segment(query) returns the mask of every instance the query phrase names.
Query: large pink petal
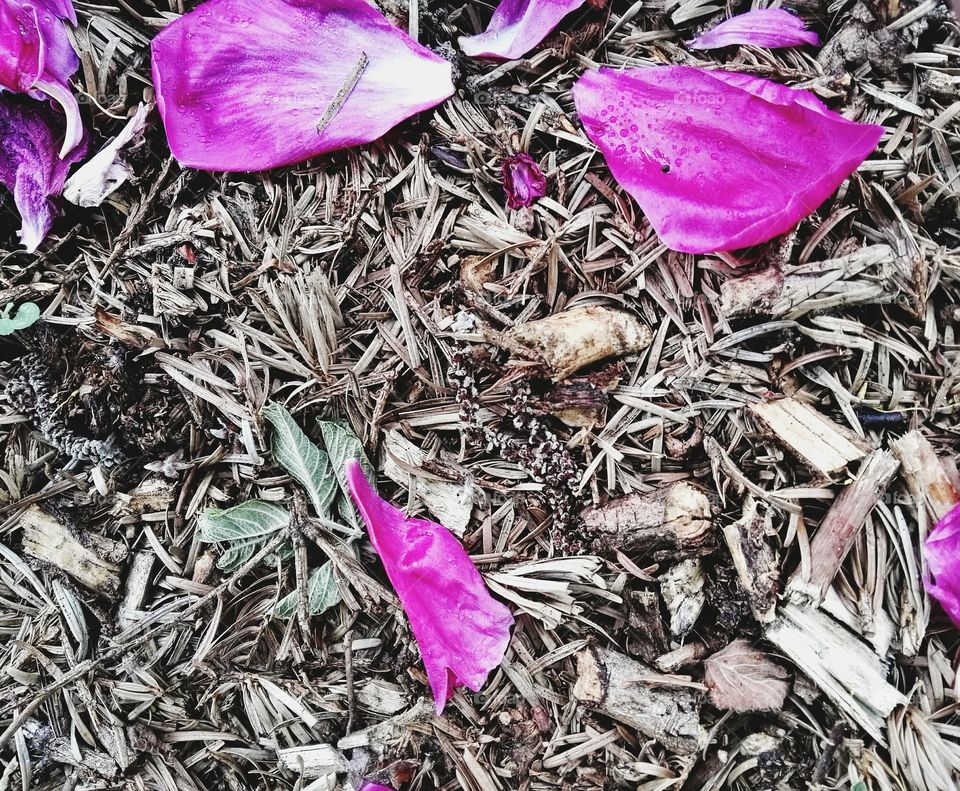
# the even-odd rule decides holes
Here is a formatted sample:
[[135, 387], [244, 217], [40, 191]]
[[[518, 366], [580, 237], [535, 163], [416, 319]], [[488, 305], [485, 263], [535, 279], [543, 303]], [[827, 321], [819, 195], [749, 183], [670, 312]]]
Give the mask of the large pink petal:
[[[363, 0], [209, 0], [165, 28], [152, 42], [154, 84], [171, 151], [183, 165], [202, 169], [232, 171], [260, 170], [295, 163], [322, 153], [374, 141], [407, 117], [438, 104], [453, 93], [450, 64], [414, 41]], [[331, 121], [318, 133], [318, 123], [355, 71], [364, 53], [369, 61], [359, 80]]]
[[70, 87], [69, 79], [79, 66], [79, 60], [73, 49], [61, 18], [77, 20], [69, 0], [0, 0], [0, 86], [16, 92], [25, 92], [36, 98], [49, 98], [60, 104], [67, 117], [67, 130], [61, 151], [63, 157], [78, 144], [83, 133], [78, 103]]
[[21, 242], [32, 253], [48, 233], [59, 209], [53, 198], [61, 192], [70, 166], [85, 155], [88, 141], [82, 139], [64, 160], [57, 154], [65, 125], [63, 118], [49, 103], [3, 92], [0, 96], [0, 181], [11, 190], [22, 219]]
[[583, 5], [587, 0], [501, 0], [492, 17], [487, 29], [481, 34], [459, 38], [459, 44], [464, 53], [471, 57], [487, 57], [505, 59], [515, 59], [521, 57], [538, 44], [556, 27], [565, 16]]
[[26, 3], [12, 2], [8, 0], [0, 0], [0, 87], [15, 92], [24, 92], [30, 89], [43, 70], [44, 58], [44, 43], [41, 36], [40, 23], [36, 8]]
[[726, 20], [687, 44], [692, 49], [704, 50], [742, 44], [746, 44], [768, 48], [777, 48], [795, 46], [805, 44], [820, 45], [819, 35], [806, 29], [803, 20], [783, 9], [761, 9], [738, 15]]
[[508, 645], [513, 618], [506, 606], [491, 597], [481, 576], [458, 540], [444, 526], [424, 520], [411, 518], [378, 496], [366, 479], [358, 462], [352, 459], [347, 465], [347, 480], [351, 495], [367, 526], [372, 544], [381, 558], [389, 578], [408, 617], [421, 653], [438, 712], [442, 711], [454, 688], [462, 684], [475, 691], [481, 688], [491, 670], [499, 665]]
[[954, 623], [960, 626], [960, 503], [942, 518], [928, 536], [924, 546], [924, 554], [930, 571], [934, 577], [934, 581], [924, 580], [928, 593], [938, 601]]
[[828, 110], [814, 95], [755, 77], [676, 65], [618, 71], [606, 68], [584, 74], [572, 88], [575, 105], [589, 138], [600, 148], [614, 177], [637, 201], [665, 245], [681, 252], [705, 253], [735, 249], [761, 243], [794, 228], [800, 220], [817, 209], [876, 147], [884, 128], [851, 122]]

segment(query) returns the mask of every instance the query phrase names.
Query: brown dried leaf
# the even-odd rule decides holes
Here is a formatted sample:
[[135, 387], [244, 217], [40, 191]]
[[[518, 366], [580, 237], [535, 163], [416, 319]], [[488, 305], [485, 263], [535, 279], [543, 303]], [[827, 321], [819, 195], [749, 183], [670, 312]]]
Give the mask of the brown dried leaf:
[[737, 712], [776, 710], [781, 708], [789, 689], [786, 670], [770, 660], [766, 654], [755, 648], [746, 640], [739, 638], [704, 661], [705, 672], [704, 681], [708, 688], [711, 703], [719, 708]]

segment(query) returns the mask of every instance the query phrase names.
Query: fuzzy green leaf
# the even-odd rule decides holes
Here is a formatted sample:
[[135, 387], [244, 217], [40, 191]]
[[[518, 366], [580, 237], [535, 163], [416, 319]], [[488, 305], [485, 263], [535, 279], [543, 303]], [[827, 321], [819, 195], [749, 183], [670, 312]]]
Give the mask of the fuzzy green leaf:
[[338, 511], [349, 524], [356, 528], [361, 528], [362, 523], [350, 497], [346, 482], [346, 462], [353, 458], [358, 459], [365, 475], [373, 487], [376, 482], [376, 474], [364, 451], [362, 443], [344, 421], [328, 421], [318, 420], [324, 444], [329, 456], [341, 493], [337, 501]]
[[287, 526], [290, 520], [290, 514], [281, 506], [257, 500], [249, 500], [230, 508], [222, 510], [215, 508], [208, 509], [200, 514], [198, 520], [198, 538], [206, 542], [229, 541], [244, 541], [268, 535]]
[[262, 543], [258, 540], [241, 542], [241, 541], [232, 543], [223, 553], [217, 562], [217, 567], [227, 573], [231, 573], [237, 570], [253, 556]]
[[263, 410], [262, 414], [275, 428], [271, 434], [271, 447], [275, 461], [285, 469], [304, 487], [317, 514], [327, 517], [337, 493], [337, 480], [333, 472], [328, 456], [313, 443], [299, 427], [286, 409], [277, 403], [270, 403]]
[[[312, 573], [307, 582], [308, 604], [308, 612], [311, 616], [320, 614], [339, 602], [341, 598], [339, 588], [337, 584], [332, 563], [328, 561]], [[274, 614], [281, 618], [288, 618], [294, 615], [297, 609], [298, 595], [296, 590], [281, 599], [275, 607]]]

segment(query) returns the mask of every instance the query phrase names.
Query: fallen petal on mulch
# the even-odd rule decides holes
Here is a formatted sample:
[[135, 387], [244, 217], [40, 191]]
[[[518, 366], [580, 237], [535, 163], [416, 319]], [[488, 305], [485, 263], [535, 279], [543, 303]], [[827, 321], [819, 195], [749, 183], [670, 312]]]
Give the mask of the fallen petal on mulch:
[[546, 195], [546, 179], [535, 160], [527, 154], [520, 153], [508, 157], [504, 159], [501, 166], [503, 183], [508, 205], [512, 210], [531, 206], [535, 200]]
[[124, 183], [135, 175], [125, 158], [125, 149], [135, 147], [142, 143], [148, 115], [152, 109], [151, 105], [141, 103], [137, 111], [114, 139], [75, 172], [65, 184], [63, 192], [65, 199], [79, 206], [88, 207], [98, 206]]
[[296, 163], [324, 153], [375, 141], [402, 121], [443, 101], [452, 94], [451, 64], [414, 41], [363, 0], [319, 0], [310, 4], [286, 0], [264, 3], [253, 0], [209, 0], [165, 28], [152, 42], [154, 84], [171, 151], [181, 164], [204, 170], [255, 171]]
[[883, 133], [883, 127], [852, 122], [831, 111], [812, 94], [745, 74], [713, 72], [686, 66], [668, 66], [617, 71], [607, 68], [585, 74], [571, 89], [578, 112], [590, 139], [600, 148], [615, 179], [635, 198], [665, 245], [676, 251], [698, 253], [725, 251], [762, 243], [795, 227], [799, 221], [817, 209], [874, 149]]
[[478, 35], [462, 37], [458, 41], [464, 53], [470, 57], [485, 57], [503, 59], [515, 59], [521, 57], [547, 37], [567, 14], [582, 6], [587, 0], [503, 0], [494, 12], [486, 31]]
[[924, 544], [924, 553], [933, 579], [925, 580], [925, 586], [929, 594], [936, 599], [955, 624], [960, 625], [960, 505], [957, 505], [944, 516], [929, 534]]
[[64, 119], [50, 103], [8, 93], [0, 93], [0, 181], [11, 190], [22, 220], [22, 226], [18, 234], [22, 244], [32, 253], [47, 235], [59, 210], [53, 198], [61, 193], [69, 168], [86, 154], [87, 142], [84, 136], [62, 160], [58, 152], [64, 136]]
[[691, 49], [704, 50], [744, 44], [773, 49], [807, 44], [820, 45], [820, 38], [815, 32], [807, 30], [802, 19], [783, 9], [775, 9], [771, 8], [752, 11], [732, 17], [687, 44]]
[[464, 685], [475, 691], [481, 688], [491, 670], [499, 665], [508, 646], [513, 618], [508, 608], [490, 595], [481, 576], [460, 543], [444, 526], [425, 520], [407, 517], [402, 511], [379, 497], [365, 477], [358, 461], [352, 460], [347, 463], [347, 479], [351, 495], [367, 526], [372, 544], [380, 556], [392, 584], [408, 617], [422, 656], [439, 714], [457, 686]]
[[59, 156], [65, 156], [80, 143], [83, 133], [78, 103], [71, 90], [69, 80], [79, 66], [79, 60], [72, 46], [63, 20], [76, 24], [76, 15], [70, 0], [13, 0], [0, 5], [0, 87], [14, 92], [27, 93], [35, 98], [49, 98], [60, 104], [67, 118], [67, 127]]

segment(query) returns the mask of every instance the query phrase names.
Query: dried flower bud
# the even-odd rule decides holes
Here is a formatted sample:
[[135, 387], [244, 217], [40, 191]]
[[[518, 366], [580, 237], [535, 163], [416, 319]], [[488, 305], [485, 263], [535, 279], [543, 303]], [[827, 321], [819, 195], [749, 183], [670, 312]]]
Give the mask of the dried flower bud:
[[522, 153], [509, 156], [502, 161], [502, 176], [503, 184], [507, 197], [508, 206], [513, 209], [517, 209], [531, 206], [534, 201], [546, 194], [546, 179], [535, 160], [527, 154]]

